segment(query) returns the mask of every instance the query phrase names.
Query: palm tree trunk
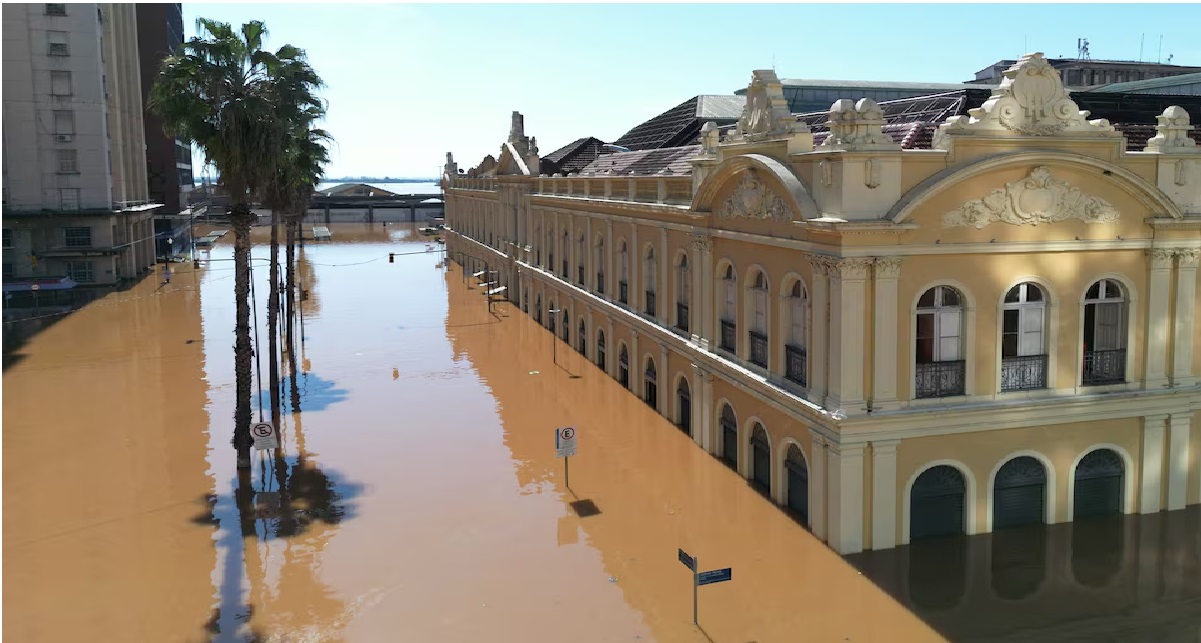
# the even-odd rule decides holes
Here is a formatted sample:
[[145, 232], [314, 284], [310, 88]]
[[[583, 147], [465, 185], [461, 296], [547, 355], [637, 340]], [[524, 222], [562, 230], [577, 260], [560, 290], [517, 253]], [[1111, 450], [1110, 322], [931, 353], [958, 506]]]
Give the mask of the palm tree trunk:
[[270, 248], [270, 287], [268, 301], [268, 329], [270, 359], [269, 360], [269, 376], [271, 396], [272, 425], [279, 431], [281, 394], [279, 366], [279, 336], [280, 274], [278, 261], [279, 255], [279, 243], [278, 232], [280, 216], [276, 208], [272, 208]]
[[289, 220], [287, 228], [286, 289], [287, 310], [286, 329], [288, 350], [291, 409], [293, 413], [299, 411], [299, 404], [298, 373], [295, 350], [296, 346], [294, 331], [294, 325], [296, 312], [295, 285], [296, 238], [300, 227], [300, 219]]
[[237, 453], [237, 465], [239, 469], [249, 469], [251, 465], [250, 451], [253, 441], [250, 434], [252, 387], [252, 369], [253, 353], [250, 334], [250, 251], [251, 247], [250, 232], [255, 215], [245, 200], [245, 185], [232, 184], [230, 192], [236, 202], [231, 211], [230, 220], [234, 231], [235, 301], [236, 308], [234, 357], [235, 365], [236, 395], [235, 421], [233, 444]]

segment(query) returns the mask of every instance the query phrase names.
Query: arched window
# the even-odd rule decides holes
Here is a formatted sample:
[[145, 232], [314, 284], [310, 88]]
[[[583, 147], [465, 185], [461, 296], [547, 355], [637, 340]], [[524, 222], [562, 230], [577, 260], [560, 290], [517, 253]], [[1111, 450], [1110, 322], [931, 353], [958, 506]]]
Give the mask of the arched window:
[[536, 297], [534, 309], [534, 316], [535, 322], [541, 324], [542, 322], [542, 297], [540, 293]]
[[1123, 287], [1114, 279], [1103, 279], [1093, 284], [1085, 295], [1084, 320], [1082, 384], [1091, 385], [1122, 383], [1126, 382], [1126, 347], [1127, 301]]
[[597, 329], [597, 342], [596, 365], [602, 370], [606, 370], [605, 339], [603, 330]]
[[720, 347], [725, 350], [736, 353], [736, 336], [737, 331], [736, 316], [736, 278], [733, 266], [727, 266], [724, 277], [721, 281], [721, 286], [724, 290], [722, 300], [720, 326], [721, 330], [720, 341]]
[[649, 247], [644, 260], [644, 269], [643, 273], [644, 279], [645, 301], [644, 312], [648, 315], [652, 316], [656, 315], [656, 299], [657, 265], [655, 256], [654, 247]]
[[618, 379], [624, 388], [628, 389], [630, 384], [629, 371], [629, 362], [627, 348], [623, 345], [619, 354]]
[[939, 465], [930, 468], [921, 473], [915, 481], [910, 492], [910, 540], [926, 537], [965, 533], [965, 518], [966, 482], [962, 473], [954, 467], [947, 465]]
[[738, 454], [737, 419], [731, 406], [727, 404], [722, 407], [719, 422], [722, 448], [721, 457], [722, 461], [737, 470]]
[[760, 423], [756, 422], [752, 427], [750, 440], [751, 454], [751, 467], [750, 476], [752, 484], [760, 490], [770, 494], [771, 488], [771, 451], [770, 440], [765, 429]]
[[793, 285], [786, 302], [787, 322], [787, 335], [785, 347], [785, 374], [786, 378], [803, 386], [807, 386], [807, 334], [808, 302], [807, 293], [802, 283], [798, 280]]
[[624, 240], [620, 243], [619, 254], [619, 286], [618, 290], [619, 302], [623, 304], [628, 304], [629, 268], [628, 246]]
[[561, 259], [561, 278], [568, 279], [568, 268], [569, 264], [568, 260], [568, 256], [571, 247], [570, 242], [570, 236], [568, 231], [564, 229], [562, 237], [562, 244], [561, 248], [563, 255]]
[[597, 242], [595, 256], [595, 264], [596, 276], [595, 289], [598, 294], [605, 294], [605, 278], [604, 273], [606, 264], [605, 257], [605, 251], [604, 238], [600, 237]]
[[1004, 297], [1002, 328], [1002, 358], [1001, 387], [1003, 391], [1036, 389], [1047, 388], [1048, 357], [1046, 333], [1047, 321], [1046, 296], [1042, 289], [1034, 283], [1022, 283], [1010, 289]]
[[548, 302], [547, 317], [548, 329], [553, 335], [556, 330], [556, 312], [551, 312], [556, 310], [554, 301], [552, 300]]
[[554, 255], [555, 257], [554, 237], [552, 232], [549, 228], [546, 233], [547, 262], [543, 267], [548, 271], [553, 273], [554, 267]]
[[644, 400], [649, 407], [657, 409], [657, 372], [653, 358], [648, 358], [645, 374], [644, 383]]
[[677, 404], [677, 426], [691, 436], [692, 434], [692, 427], [691, 398], [689, 385], [686, 377], [681, 377], [678, 382], [676, 394]]
[[790, 444], [786, 455], [785, 466], [787, 476], [786, 481], [787, 508], [797, 516], [804, 527], [809, 528], [808, 515], [809, 498], [808, 483], [808, 472], [807, 465], [801, 450], [796, 444]]
[[582, 355], [586, 354], [586, 327], [584, 319], [580, 318], [578, 326], [577, 339], [577, 351]]
[[568, 312], [564, 309], [561, 314], [562, 318], [561, 331], [562, 329], [562, 340], [570, 346], [569, 337], [570, 325]]
[[963, 317], [962, 295], [954, 288], [947, 286], [937, 286], [926, 291], [919, 300], [916, 318], [915, 377], [915, 398], [933, 398], [960, 395], [965, 393], [965, 363], [963, 357]]
[[750, 289], [751, 305], [750, 327], [748, 331], [750, 360], [753, 363], [764, 368], [768, 368], [768, 346], [767, 305], [768, 289], [765, 275], [761, 272], [757, 272]]
[[577, 277], [577, 285], [582, 286], [585, 284], [585, 265], [586, 261], [585, 240], [583, 232], [580, 232], [577, 238], [576, 247]]
[[691, 284], [690, 269], [687, 254], [681, 254], [676, 270], [676, 291], [677, 295], [676, 312], [676, 328], [685, 332], [689, 332], [689, 308], [691, 296]]

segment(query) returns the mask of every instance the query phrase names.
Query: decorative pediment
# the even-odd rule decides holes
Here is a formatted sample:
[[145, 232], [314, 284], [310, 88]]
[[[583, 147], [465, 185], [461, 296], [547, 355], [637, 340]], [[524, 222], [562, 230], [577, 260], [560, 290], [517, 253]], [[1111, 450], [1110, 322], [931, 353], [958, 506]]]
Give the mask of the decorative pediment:
[[782, 84], [773, 70], [754, 70], [747, 90], [745, 107], [736, 129], [731, 138], [735, 140], [755, 141], [786, 137], [796, 132], [807, 131], [807, 126], [798, 122], [791, 112], [783, 93]]
[[767, 219], [790, 222], [792, 218], [787, 204], [759, 179], [754, 170], [747, 170], [742, 176], [734, 190], [716, 211], [718, 218], [729, 219], [742, 217], [753, 219]]
[[1087, 120], [1090, 112], [1080, 110], [1064, 87], [1058, 70], [1051, 66], [1042, 53], [1026, 54], [1003, 73], [1004, 79], [986, 102], [978, 108], [969, 110], [969, 116], [958, 116], [947, 119], [936, 134], [935, 146], [939, 147], [944, 135], [960, 133], [1001, 133], [1034, 136], [1067, 135], [1085, 135], [1115, 137], [1121, 136], [1105, 119]]
[[1106, 223], [1116, 221], [1119, 217], [1118, 211], [1102, 198], [1086, 195], [1067, 182], [1054, 179], [1048, 167], [1040, 166], [1033, 169], [1027, 178], [993, 191], [982, 199], [970, 201], [943, 216], [943, 227], [963, 227], [970, 226], [980, 229], [996, 221], [1017, 225], [1034, 225], [1076, 219], [1089, 223]]

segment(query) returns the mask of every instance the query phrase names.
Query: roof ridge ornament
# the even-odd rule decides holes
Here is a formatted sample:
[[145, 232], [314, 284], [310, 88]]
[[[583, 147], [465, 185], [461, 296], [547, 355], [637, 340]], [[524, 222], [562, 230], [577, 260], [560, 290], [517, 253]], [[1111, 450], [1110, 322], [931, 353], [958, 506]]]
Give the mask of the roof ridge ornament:
[[885, 123], [883, 111], [872, 98], [862, 98], [857, 103], [849, 99], [841, 99], [834, 102], [830, 109], [827, 123], [829, 134], [817, 149], [822, 150], [865, 151], [880, 151], [901, 150], [901, 145], [895, 142], [892, 137], [881, 130]]
[[808, 131], [808, 126], [797, 122], [789, 109], [781, 81], [773, 70], [754, 70], [746, 94], [746, 103], [736, 128], [730, 138], [733, 141], [759, 141], [787, 137], [794, 133]]
[[1148, 140], [1145, 150], [1149, 152], [1169, 153], [1174, 152], [1201, 153], [1201, 147], [1189, 136], [1189, 132], [1195, 129], [1190, 123], [1190, 116], [1186, 110], [1179, 106], [1172, 105], [1166, 108], [1162, 114], [1157, 116], [1156, 135]]
[[1106, 119], [1087, 120], [1090, 111], [1081, 110], [1064, 87], [1058, 70], [1052, 67], [1041, 52], [1027, 54], [1002, 73], [1004, 78], [986, 102], [978, 108], [969, 110], [969, 116], [956, 116], [947, 119], [935, 133], [935, 146], [940, 148], [946, 134], [998, 133], [1010, 135], [1042, 136], [1063, 135], [1087, 135], [1113, 137], [1121, 136]]

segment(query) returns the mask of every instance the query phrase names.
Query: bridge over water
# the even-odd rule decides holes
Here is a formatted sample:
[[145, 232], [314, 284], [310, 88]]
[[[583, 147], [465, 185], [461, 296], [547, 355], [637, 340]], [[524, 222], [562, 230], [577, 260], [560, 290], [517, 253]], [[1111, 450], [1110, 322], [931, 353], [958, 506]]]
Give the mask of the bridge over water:
[[361, 214], [366, 222], [373, 223], [377, 220], [397, 221], [401, 220], [418, 221], [418, 210], [422, 211], [426, 218], [443, 215], [444, 205], [441, 193], [425, 193], [423, 194], [398, 194], [387, 196], [336, 196], [316, 195], [312, 198], [307, 220], [312, 220], [316, 217], [321, 218], [326, 224], [331, 223], [334, 217], [333, 211], [339, 211], [338, 219], [345, 219], [346, 215], [355, 216]]

